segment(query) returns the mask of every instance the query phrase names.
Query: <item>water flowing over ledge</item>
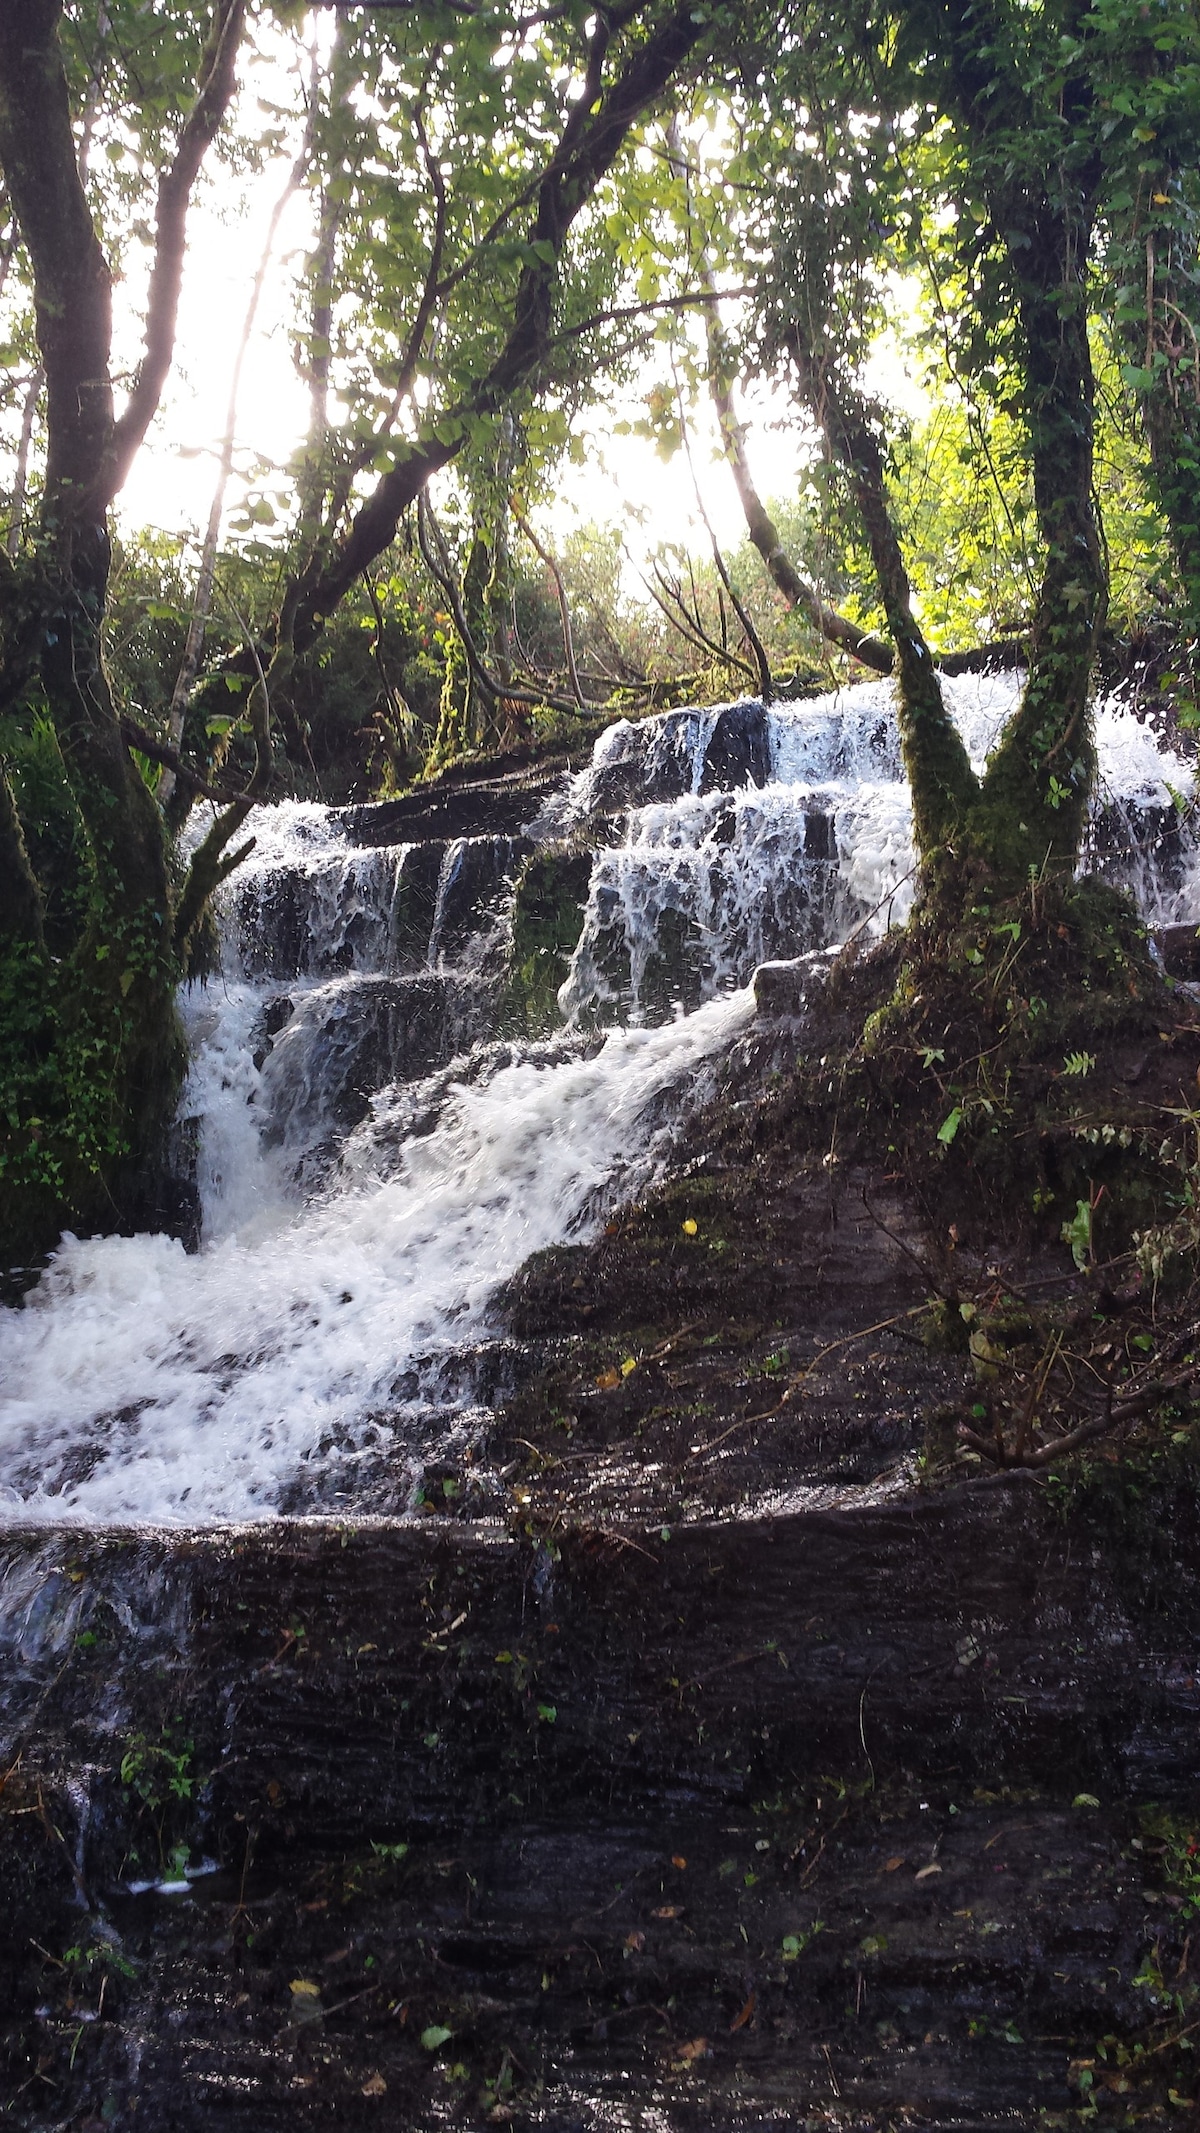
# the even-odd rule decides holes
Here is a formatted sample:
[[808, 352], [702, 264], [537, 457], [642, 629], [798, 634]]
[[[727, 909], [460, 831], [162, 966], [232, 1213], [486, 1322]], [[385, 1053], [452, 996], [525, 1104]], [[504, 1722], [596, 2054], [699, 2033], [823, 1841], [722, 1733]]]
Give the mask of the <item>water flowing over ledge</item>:
[[[478, 1364], [495, 1287], [538, 1248], [585, 1233], [668, 1161], [682, 1100], [700, 1101], [710, 1072], [753, 1013], [748, 981], [761, 961], [832, 945], [865, 920], [879, 931], [911, 902], [911, 838], [889, 684], [869, 683], [807, 704], [679, 712], [607, 729], [590, 762], [523, 832], [368, 842], [370, 809], [346, 814], [302, 803], [260, 811], [255, 854], [225, 891], [223, 975], [185, 998], [194, 1061], [182, 1108], [204, 1220], [198, 1253], [165, 1236], [66, 1241], [40, 1287], [0, 1327], [0, 1518], [10, 1523], [201, 1526], [305, 1512], [403, 1511], [431, 1446], [463, 1446], [488, 1418]], [[1096, 719], [1101, 771], [1091, 856], [1159, 921], [1196, 914], [1196, 856], [1176, 803], [1192, 787], [1189, 767], [1121, 705], [1103, 704]], [[590, 850], [590, 876], [561, 959], [558, 1028], [516, 1031], [511, 1015], [515, 893], [532, 854], [569, 869]], [[956, 680], [951, 697], [973, 759], [982, 762], [1015, 698], [1012, 676]]]

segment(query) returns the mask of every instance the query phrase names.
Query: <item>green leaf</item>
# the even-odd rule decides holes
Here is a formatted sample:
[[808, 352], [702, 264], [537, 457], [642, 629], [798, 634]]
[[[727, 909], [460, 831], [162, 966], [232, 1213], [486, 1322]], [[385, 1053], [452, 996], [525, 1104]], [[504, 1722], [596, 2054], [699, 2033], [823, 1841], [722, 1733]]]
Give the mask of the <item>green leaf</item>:
[[943, 1122], [937, 1133], [937, 1140], [944, 1145], [949, 1145], [956, 1138], [963, 1116], [963, 1112], [961, 1106], [956, 1106]]
[[437, 2052], [453, 2037], [453, 2030], [440, 2024], [432, 2024], [422, 2031], [420, 2038], [421, 2047], [430, 2052]]
[[1060, 1233], [1062, 1240], [1070, 1246], [1076, 1268], [1082, 1272], [1090, 1260], [1092, 1247], [1092, 1209], [1089, 1201], [1079, 1200], [1074, 1217], [1062, 1224]]

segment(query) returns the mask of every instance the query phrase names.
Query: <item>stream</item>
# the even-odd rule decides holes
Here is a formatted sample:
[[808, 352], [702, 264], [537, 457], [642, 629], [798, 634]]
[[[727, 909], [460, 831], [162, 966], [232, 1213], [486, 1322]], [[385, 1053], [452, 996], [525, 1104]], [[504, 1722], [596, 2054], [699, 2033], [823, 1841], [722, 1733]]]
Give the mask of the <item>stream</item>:
[[[194, 1169], [201, 1236], [194, 1252], [170, 1235], [65, 1239], [38, 1288], [0, 1323], [0, 1518], [11, 1524], [198, 1527], [309, 1514], [406, 1514], [429, 1458], [457, 1456], [483, 1431], [505, 1386], [488, 1305], [498, 1286], [540, 1248], [589, 1235], [665, 1168], [689, 1109], [704, 1100], [712, 1069], [753, 1019], [752, 973], [763, 961], [807, 955], [815, 983], [823, 950], [903, 918], [913, 896], [909, 813], [889, 684], [876, 681], [770, 711], [753, 702], [619, 722], [600, 735], [589, 764], [550, 793], [519, 831], [385, 842], [387, 810], [284, 802], [255, 816], [256, 849], [222, 894], [223, 970], [182, 999], [193, 1059], [181, 1107], [180, 1143]], [[1190, 827], [1178, 818], [1193, 773], [1130, 709], [1109, 701], [1097, 713], [1100, 777], [1088, 858], [1160, 924], [1200, 916], [1200, 869]], [[511, 973], [515, 884], [528, 860], [592, 852], [553, 1028], [513, 1034]], [[1015, 697], [1012, 676], [968, 676], [946, 685], [970, 753], [981, 764]]]
[[[479, 774], [356, 808], [290, 802], [258, 811], [253, 853], [221, 892], [221, 970], [181, 997], [191, 1056], [171, 1164], [188, 1235], [68, 1238], [0, 1334], [0, 2116], [31, 2133], [113, 2125], [173, 2133], [424, 2133], [511, 2121], [537, 2133], [765, 2133], [766, 2127], [919, 2125], [937, 2133], [1068, 2122], [1100, 2036], [1149, 2034], [1148, 1978], [1185, 1974], [1189, 1917], [1146, 1830], [1194, 1830], [1200, 1696], [1200, 1519], [1193, 1477], [1169, 1471], [1098, 1521], [1023, 1474], [923, 1485], [927, 1418], [961, 1395], [964, 1358], [912, 1334], [929, 1294], [911, 1207], [878, 1162], [797, 1163], [788, 1122], [755, 1142], [764, 1083], [820, 1025], [819, 988], [839, 943], [902, 920], [914, 893], [909, 814], [889, 685], [874, 681], [805, 702], [682, 710], [609, 727], [574, 773]], [[1190, 766], [1125, 704], [1098, 706], [1099, 779], [1084, 864], [1130, 890], [1156, 928], [1200, 920]], [[946, 685], [971, 757], [982, 764], [1016, 696], [1014, 676], [971, 676]], [[1195, 1088], [1196, 1032], [1185, 1016], [1152, 1060], [1162, 1101]], [[702, 1123], [746, 1094], [746, 1150]]]

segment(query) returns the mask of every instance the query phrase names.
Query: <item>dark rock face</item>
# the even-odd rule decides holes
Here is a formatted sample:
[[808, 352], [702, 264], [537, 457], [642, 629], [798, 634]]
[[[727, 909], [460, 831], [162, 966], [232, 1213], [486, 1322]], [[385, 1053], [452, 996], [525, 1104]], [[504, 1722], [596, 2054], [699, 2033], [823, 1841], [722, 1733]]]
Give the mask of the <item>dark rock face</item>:
[[402, 977], [359, 976], [267, 1005], [281, 1015], [266, 1060], [261, 1102], [271, 1121], [265, 1137], [274, 1146], [288, 1139], [299, 1147], [313, 1131], [346, 1133], [366, 1115], [372, 1094], [397, 1081], [414, 1081], [446, 1063], [468, 1046], [483, 1024], [488, 1002], [481, 985], [468, 975], [428, 971]]
[[[1178, 1656], [1200, 1637], [1196, 1505], [1185, 1497], [1160, 1504], [1168, 1614], [1015, 1483], [872, 1509], [634, 1537], [579, 1528], [547, 1542], [464, 1525], [351, 1534], [330, 1527], [202, 1541], [86, 1542], [73, 1553], [75, 1658], [8, 1723], [37, 1728], [0, 1823], [0, 1842], [27, 1836], [7, 1897], [5, 2049], [12, 2095], [42, 2062], [58, 2117], [33, 2094], [13, 2122], [45, 2127], [105, 2106], [185, 2129], [436, 2123], [447, 2089], [471, 2124], [494, 2112], [497, 2080], [520, 2124], [760, 2128], [779, 2106], [821, 2114], [835, 2095], [865, 2128], [902, 2102], [925, 2127], [997, 2127], [1070, 2105], [1071, 2041], [1091, 2023], [1137, 2022], [1147, 1951], [1178, 1949], [1183, 1934], [1152, 1865], [1132, 1865], [1130, 1799], [1189, 1796], [1200, 1695]], [[178, 1832], [180, 1804], [150, 1807], [117, 1773], [121, 1747], [165, 1740], [185, 1746], [202, 1785], [191, 1812], [197, 1844], [229, 1865], [183, 1899], [119, 1893]], [[154, 1633], [113, 1694], [114, 1644], [164, 1582], [173, 1595], [170, 1634]]]
[[663, 714], [648, 722], [622, 724], [613, 734], [602, 762], [593, 770], [591, 796], [594, 813], [605, 814], [636, 806], [674, 800], [689, 792], [730, 791], [749, 785], [764, 787], [772, 771], [766, 709], [758, 700], [744, 700], [712, 712], [685, 710]]
[[1157, 929], [1152, 937], [1161, 957], [1164, 968], [1172, 976], [1190, 983], [1200, 982], [1200, 930], [1193, 924], [1181, 924]]
[[352, 841], [367, 846], [447, 840], [483, 834], [512, 836], [518, 834], [562, 784], [564, 769], [557, 765], [548, 769], [537, 766], [515, 774], [442, 781], [413, 789], [399, 798], [340, 810], [337, 818]]
[[826, 951], [818, 950], [793, 959], [762, 963], [754, 974], [754, 992], [758, 1012], [768, 1017], [795, 1019], [801, 1016], [828, 973], [830, 957]]
[[747, 785], [766, 786], [771, 774], [771, 753], [765, 707], [755, 699], [723, 707], [719, 715], [706, 751], [700, 786], [701, 793], [716, 789], [728, 791]]

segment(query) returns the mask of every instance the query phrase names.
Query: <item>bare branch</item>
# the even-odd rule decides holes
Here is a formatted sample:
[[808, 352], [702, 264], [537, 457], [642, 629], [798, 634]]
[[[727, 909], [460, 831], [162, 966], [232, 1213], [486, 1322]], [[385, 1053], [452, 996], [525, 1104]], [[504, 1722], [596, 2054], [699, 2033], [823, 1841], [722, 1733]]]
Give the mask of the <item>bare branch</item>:
[[417, 500], [418, 539], [423, 560], [448, 602], [471, 676], [493, 704], [501, 700], [533, 707], [540, 706], [573, 711], [587, 707], [544, 690], [530, 690], [493, 675], [485, 665], [480, 655], [464, 609], [441, 529], [427, 497], [423, 493]]
[[5, 547], [9, 560], [15, 559], [19, 552], [24, 522], [32, 436], [37, 407], [45, 380], [44, 365], [38, 364], [27, 390], [23, 411], [10, 508], [10, 515]]
[[543, 547], [528, 521], [520, 512], [514, 510], [515, 522], [552, 576], [556, 591], [560, 614], [564, 651], [572, 692], [580, 710], [587, 709], [576, 664], [573, 633], [567, 596], [561, 570], [552, 553]]
[[679, 378], [676, 371], [675, 380], [681, 439], [692, 482], [696, 505], [708, 534], [715, 566], [723, 586], [737, 615], [757, 669], [761, 698], [766, 703], [770, 703], [775, 695], [769, 659], [751, 617], [736, 592], [705, 505], [693, 458]]
[[[745, 661], [718, 644], [707, 635], [699, 622], [694, 623], [683, 600], [681, 587], [669, 585], [656, 562], [653, 566], [661, 591], [657, 590], [643, 574], [642, 581], [651, 598], [672, 627], [696, 648], [709, 654], [734, 671], [742, 673], [752, 684], [755, 678], [753, 668]], [[680, 612], [673, 612], [672, 601]]]
[[176, 749], [158, 740], [129, 715], [122, 715], [120, 723], [122, 736], [128, 745], [160, 764], [191, 793], [223, 805], [235, 804], [244, 796], [233, 789], [213, 785], [182, 761]]

